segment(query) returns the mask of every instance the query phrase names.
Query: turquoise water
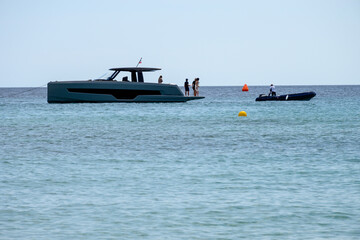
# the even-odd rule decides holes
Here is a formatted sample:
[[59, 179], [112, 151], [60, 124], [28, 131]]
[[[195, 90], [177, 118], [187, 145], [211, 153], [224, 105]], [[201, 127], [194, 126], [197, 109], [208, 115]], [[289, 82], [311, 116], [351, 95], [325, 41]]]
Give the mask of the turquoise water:
[[[200, 93], [206, 99], [184, 103], [163, 103], [47, 104], [46, 89], [0, 89], [0, 239], [360, 239], [360, 86], [276, 86], [280, 94], [308, 91], [315, 91], [318, 95], [310, 101], [276, 102], [254, 102], [258, 94], [268, 92], [268, 87], [250, 87], [250, 92], [241, 92], [241, 87], [200, 87]], [[248, 117], [237, 117], [238, 111], [247, 111]]]

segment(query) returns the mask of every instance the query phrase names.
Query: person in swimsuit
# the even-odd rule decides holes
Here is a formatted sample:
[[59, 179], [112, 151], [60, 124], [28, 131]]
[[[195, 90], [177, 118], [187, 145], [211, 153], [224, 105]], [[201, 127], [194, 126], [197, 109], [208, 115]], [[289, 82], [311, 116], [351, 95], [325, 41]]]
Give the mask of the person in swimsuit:
[[196, 95], [196, 88], [195, 90], [196, 77], [192, 83], [192, 87], [194, 94], [195, 97]]
[[199, 78], [197, 78], [195, 82], [195, 86], [196, 96], [199, 96]]

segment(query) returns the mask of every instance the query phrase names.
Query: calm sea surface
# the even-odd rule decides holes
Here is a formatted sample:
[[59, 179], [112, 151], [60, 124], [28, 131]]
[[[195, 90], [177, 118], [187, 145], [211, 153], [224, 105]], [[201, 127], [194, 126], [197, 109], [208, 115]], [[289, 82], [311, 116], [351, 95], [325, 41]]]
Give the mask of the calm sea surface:
[[[48, 104], [46, 100], [46, 89], [0, 88], [0, 239], [360, 239], [360, 85], [354, 86], [277, 86], [278, 93], [283, 94], [314, 90], [318, 95], [310, 101], [270, 102], [254, 102], [257, 95], [268, 92], [268, 87], [250, 87], [250, 92], [241, 92], [241, 87], [200, 87], [200, 93], [206, 99], [184, 103], [156, 103]], [[238, 117], [239, 111], [247, 111], [248, 117]]]

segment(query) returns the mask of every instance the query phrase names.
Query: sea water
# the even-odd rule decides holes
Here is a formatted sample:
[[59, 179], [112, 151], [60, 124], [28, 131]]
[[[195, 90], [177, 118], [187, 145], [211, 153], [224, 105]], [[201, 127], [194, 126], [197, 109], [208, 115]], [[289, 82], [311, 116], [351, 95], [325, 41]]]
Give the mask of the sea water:
[[[249, 87], [249, 92], [241, 92], [241, 87], [200, 87], [200, 93], [205, 99], [181, 103], [142, 103], [48, 104], [46, 100], [46, 89], [0, 88], [0, 239], [360, 239], [360, 85], [354, 86], [277, 86], [278, 94], [315, 91], [317, 96], [309, 101], [267, 102], [254, 102], [257, 95], [268, 92], [268, 86]], [[240, 111], [247, 111], [247, 117], [237, 117]]]

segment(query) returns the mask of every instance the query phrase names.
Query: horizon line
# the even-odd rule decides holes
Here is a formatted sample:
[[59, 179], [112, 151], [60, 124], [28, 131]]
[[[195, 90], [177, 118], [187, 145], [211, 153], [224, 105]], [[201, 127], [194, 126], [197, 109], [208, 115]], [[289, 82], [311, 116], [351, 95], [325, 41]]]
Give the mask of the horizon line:
[[[286, 85], [280, 84], [276, 84], [276, 86], [360, 86], [360, 84], [292, 84]], [[10, 86], [4, 87], [0, 86], [0, 88], [47, 88], [47, 86], [42, 85], [37, 87], [21, 86]], [[245, 85], [203, 85], [205, 86], [200, 86], [203, 87], [242, 87]], [[249, 85], [247, 86], [258, 87], [266, 87], [271, 85]], [[182, 87], [184, 86], [179, 86], [179, 85], [177, 86]], [[171, 84], [173, 83], [168, 83]], [[176, 83], [175, 85], [177, 85]]]

